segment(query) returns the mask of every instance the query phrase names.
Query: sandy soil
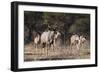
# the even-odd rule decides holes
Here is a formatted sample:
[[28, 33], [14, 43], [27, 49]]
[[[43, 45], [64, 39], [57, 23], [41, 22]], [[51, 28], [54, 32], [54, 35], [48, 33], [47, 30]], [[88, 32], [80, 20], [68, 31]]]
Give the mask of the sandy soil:
[[47, 47], [43, 48], [39, 47], [36, 49], [33, 45], [32, 43], [25, 45], [24, 48], [24, 61], [30, 61], [45, 60], [56, 60], [71, 59], [86, 59], [90, 58], [90, 51], [89, 44], [88, 43], [84, 45], [79, 49], [81, 50], [77, 50], [74, 45], [72, 50], [71, 48], [70, 50], [69, 46], [68, 46], [61, 48], [53, 48], [55, 49], [51, 48], [45, 48]]

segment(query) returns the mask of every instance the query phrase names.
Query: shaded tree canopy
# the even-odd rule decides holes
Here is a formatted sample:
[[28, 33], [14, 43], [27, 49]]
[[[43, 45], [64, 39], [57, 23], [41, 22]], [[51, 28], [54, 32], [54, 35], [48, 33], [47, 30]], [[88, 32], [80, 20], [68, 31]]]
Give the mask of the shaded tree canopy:
[[[66, 34], [70, 33], [73, 34], [73, 33], [82, 34], [88, 36], [90, 36], [90, 14], [84, 14], [70, 13], [66, 13], [50, 12], [36, 12], [28, 11], [24, 11], [24, 28], [28, 27], [27, 28], [27, 31], [28, 30], [30, 34], [29, 33], [30, 38], [32, 34], [31, 35], [32, 31], [35, 31], [41, 33], [46, 30], [48, 29], [51, 30], [56, 30], [65, 35], [66, 37]], [[24, 31], [25, 33], [26, 29]]]

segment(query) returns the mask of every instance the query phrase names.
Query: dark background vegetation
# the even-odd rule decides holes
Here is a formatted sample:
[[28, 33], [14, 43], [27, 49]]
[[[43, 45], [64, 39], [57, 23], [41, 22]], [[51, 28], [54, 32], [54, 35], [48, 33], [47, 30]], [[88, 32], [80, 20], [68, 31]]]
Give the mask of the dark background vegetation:
[[32, 34], [33, 36], [32, 32], [34, 31], [40, 33], [40, 34], [44, 31], [48, 29], [51, 30], [55, 30], [59, 31], [62, 35], [62, 38], [66, 38], [64, 40], [68, 39], [69, 37], [69, 35], [76, 34], [80, 35], [84, 35], [88, 40], [90, 36], [90, 14], [84, 14], [68, 13], [62, 13], [54, 12], [56, 13], [52, 12], [36, 12], [28, 11], [24, 11], [24, 42], [25, 44], [31, 42], [32, 40]]

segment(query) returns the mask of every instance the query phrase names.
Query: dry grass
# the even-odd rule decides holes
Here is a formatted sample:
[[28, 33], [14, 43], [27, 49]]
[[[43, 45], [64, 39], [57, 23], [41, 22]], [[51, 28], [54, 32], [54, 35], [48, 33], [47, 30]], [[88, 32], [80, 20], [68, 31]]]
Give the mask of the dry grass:
[[56, 60], [71, 59], [85, 59], [90, 58], [90, 52], [89, 43], [88, 45], [84, 45], [84, 46], [79, 49], [81, 50], [77, 50], [75, 47], [72, 49], [70, 49], [69, 46], [62, 48], [54, 48], [56, 49], [47, 48], [49, 49], [45, 48], [36, 48], [38, 49], [34, 48], [34, 45], [33, 47], [32, 43], [25, 45], [24, 54], [24, 61], [29, 61], [44, 60]]

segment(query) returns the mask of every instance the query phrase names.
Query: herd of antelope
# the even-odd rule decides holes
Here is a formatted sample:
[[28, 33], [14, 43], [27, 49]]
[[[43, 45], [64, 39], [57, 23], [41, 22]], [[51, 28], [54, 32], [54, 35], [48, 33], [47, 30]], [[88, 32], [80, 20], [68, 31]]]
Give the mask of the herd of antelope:
[[[61, 38], [61, 33], [59, 31], [47, 30], [41, 33], [42, 34], [36, 33], [36, 36], [33, 38], [33, 42], [36, 49], [40, 43], [41, 44], [43, 49], [44, 48], [46, 47], [47, 48], [57, 48], [56, 44]], [[72, 34], [74, 35], [71, 35], [70, 39], [69, 37], [70, 43], [70, 49], [72, 49], [74, 45], [75, 46], [74, 49], [75, 48], [79, 50], [82, 45], [83, 45], [86, 40], [86, 38], [84, 36], [80, 35], [80, 36], [76, 34]], [[33, 33], [33, 35], [34, 35], [34, 34]]]

